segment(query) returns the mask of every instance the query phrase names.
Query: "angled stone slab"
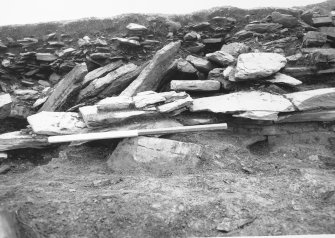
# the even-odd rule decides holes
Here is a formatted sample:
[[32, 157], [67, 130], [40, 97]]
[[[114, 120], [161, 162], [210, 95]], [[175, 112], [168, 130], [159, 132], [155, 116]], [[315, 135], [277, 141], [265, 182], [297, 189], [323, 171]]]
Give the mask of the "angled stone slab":
[[287, 61], [285, 57], [279, 54], [275, 53], [245, 53], [238, 56], [237, 64], [235, 74], [235, 81], [241, 81], [264, 78], [272, 75], [276, 73], [280, 70], [286, 65]]
[[135, 70], [131, 71], [128, 72], [124, 74], [116, 79], [107, 87], [101, 92], [99, 94], [100, 97], [108, 97], [119, 94], [133, 82], [140, 74], [150, 62], [151, 61], [149, 61], [136, 68]]
[[36, 114], [32, 115], [27, 118], [29, 124], [34, 132], [34, 133], [44, 135], [65, 135], [70, 134], [83, 133], [87, 129], [86, 125], [79, 115], [78, 113], [72, 112], [41, 112]]
[[109, 158], [107, 162], [109, 169], [110, 169], [116, 172], [138, 172], [142, 171], [162, 174], [189, 172], [196, 169], [200, 166], [201, 161], [205, 154], [205, 148], [199, 144], [181, 142], [172, 140], [150, 137], [137, 137], [123, 140], [117, 147]]
[[0, 119], [3, 119], [9, 116], [11, 112], [11, 107], [13, 103], [12, 99], [11, 98], [10, 94], [1, 94], [0, 97]]
[[278, 73], [273, 76], [273, 79], [267, 80], [269, 82], [279, 84], [284, 84], [292, 86], [296, 86], [302, 84], [302, 82], [301, 81], [296, 79], [292, 77], [281, 73]]
[[254, 91], [248, 92], [240, 92], [227, 94], [219, 96], [208, 97], [195, 99], [193, 101], [193, 106], [191, 106], [191, 111], [197, 112], [198, 111], [210, 111], [216, 113], [231, 113], [249, 111], [258, 111], [281, 112], [287, 112], [294, 111], [294, 106], [289, 100], [284, 97], [280, 95], [276, 95], [264, 92]]
[[216, 91], [220, 90], [221, 86], [221, 84], [219, 81], [215, 80], [172, 80], [170, 84], [170, 86], [171, 90], [182, 91]]
[[55, 111], [65, 104], [68, 100], [68, 97], [79, 90], [81, 88], [81, 84], [84, 77], [87, 73], [87, 69], [86, 64], [82, 63], [84, 64], [79, 64], [74, 67], [55, 87], [52, 93], [44, 104], [39, 111], [39, 112], [44, 111]]
[[78, 101], [95, 96], [105, 89], [115, 81], [131, 72], [135, 71], [138, 67], [134, 64], [130, 63], [125, 65], [124, 65], [113, 71], [107, 74], [106, 76], [93, 80], [86, 88], [82, 89], [78, 96]]
[[335, 108], [335, 88], [326, 88], [322, 89], [318, 89], [286, 94], [284, 96], [291, 101], [298, 110], [303, 111], [309, 110], [324, 109], [331, 109]]
[[108, 64], [102, 67], [101, 67], [89, 72], [84, 78], [83, 82], [82, 83], [83, 87], [87, 86], [90, 82], [96, 79], [104, 76], [110, 72], [122, 66], [123, 64], [124, 63], [120, 60], [117, 61], [109, 64]]
[[140, 92], [151, 90], [155, 91], [161, 82], [165, 74], [174, 60], [174, 56], [175, 57], [181, 45], [180, 41], [176, 42], [173, 42], [165, 46], [156, 53], [150, 63], [144, 69], [140, 74], [121, 94], [123, 96], [134, 96]]

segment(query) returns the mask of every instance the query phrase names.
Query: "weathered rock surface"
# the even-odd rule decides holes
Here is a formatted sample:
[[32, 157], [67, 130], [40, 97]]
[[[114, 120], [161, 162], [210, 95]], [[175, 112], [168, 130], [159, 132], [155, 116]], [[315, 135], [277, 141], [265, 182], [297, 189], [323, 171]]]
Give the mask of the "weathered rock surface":
[[280, 70], [285, 66], [287, 61], [285, 57], [279, 54], [273, 53], [245, 53], [247, 54], [242, 54], [238, 57], [236, 69], [235, 73], [235, 77], [236, 81], [241, 81], [253, 79], [257, 79], [264, 78], [276, 73]]
[[195, 99], [194, 98], [193, 105], [190, 110], [195, 112], [200, 111], [210, 111], [216, 113], [226, 113], [248, 111], [259, 111], [282, 112], [287, 112], [294, 111], [294, 106], [289, 100], [284, 97], [280, 95], [276, 95], [264, 92], [254, 91], [248, 92], [240, 92], [227, 94], [219, 96], [215, 96]]
[[215, 63], [223, 67], [227, 66], [234, 63], [236, 59], [231, 55], [228, 53], [221, 51], [217, 51], [213, 53], [206, 54], [206, 58], [210, 61]]
[[167, 45], [157, 52], [150, 63], [132, 83], [121, 93], [124, 96], [133, 96], [140, 92], [151, 90], [156, 90], [169, 67], [173, 61], [174, 58], [180, 47], [181, 43], [180, 41], [176, 42], [173, 42]]
[[123, 140], [117, 147], [109, 158], [107, 163], [110, 170], [117, 172], [147, 172], [163, 174], [192, 172], [191, 171], [199, 167], [205, 150], [201, 145], [176, 141], [172, 140], [149, 137], [137, 137]]
[[220, 90], [221, 85], [219, 81], [213, 80], [172, 80], [170, 84], [170, 86], [171, 90], [182, 91], [216, 91]]
[[243, 43], [235, 42], [231, 43], [228, 44], [224, 45], [223, 45], [220, 51], [223, 52], [227, 53], [235, 57], [238, 57], [240, 54], [245, 53], [249, 53], [251, 49], [250, 47]]

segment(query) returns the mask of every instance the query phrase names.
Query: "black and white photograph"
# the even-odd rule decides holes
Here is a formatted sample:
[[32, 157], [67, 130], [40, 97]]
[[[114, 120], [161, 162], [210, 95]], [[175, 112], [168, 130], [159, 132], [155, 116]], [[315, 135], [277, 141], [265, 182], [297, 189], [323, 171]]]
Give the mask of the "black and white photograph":
[[191, 238], [218, 237], [335, 238], [335, 0], [171, 0], [167, 1], [141, 0], [1, 0], [0, 8], [0, 238]]

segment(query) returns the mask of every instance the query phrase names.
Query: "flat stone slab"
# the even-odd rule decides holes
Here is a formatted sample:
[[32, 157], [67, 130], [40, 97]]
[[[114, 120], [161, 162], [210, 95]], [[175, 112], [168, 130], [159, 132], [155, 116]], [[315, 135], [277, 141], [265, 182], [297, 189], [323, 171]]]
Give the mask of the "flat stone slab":
[[276, 73], [280, 70], [286, 65], [287, 61], [285, 57], [279, 54], [275, 53], [245, 53], [238, 56], [237, 64], [235, 74], [235, 81], [243, 81], [253, 79], [259, 79], [267, 77], [272, 75]]
[[168, 174], [172, 173], [174, 174], [191, 172], [199, 167], [205, 150], [203, 146], [192, 143], [188, 143], [165, 139], [150, 137], [137, 137], [123, 140], [117, 147], [107, 161], [108, 168], [115, 172], [123, 173], [132, 172], [148, 172], [156, 174]]
[[254, 24], [249, 24], [245, 26], [245, 30], [248, 31], [250, 31], [260, 33], [273, 32], [278, 31], [281, 27], [282, 29], [282, 25], [277, 23], [256, 23]]
[[182, 91], [216, 91], [220, 90], [221, 86], [220, 82], [215, 80], [172, 80], [170, 84], [170, 86], [171, 90]]
[[289, 112], [295, 110], [293, 104], [289, 100], [284, 97], [280, 95], [276, 95], [264, 92], [254, 91], [248, 92], [240, 92], [227, 94], [219, 96], [207, 97], [195, 99], [193, 101], [193, 105], [190, 110], [195, 112], [200, 111], [208, 111], [216, 113], [231, 113], [249, 111], [259, 111], [282, 112]]
[[146, 31], [147, 29], [148, 28], [144, 26], [139, 24], [133, 23], [131, 23], [127, 25], [126, 28], [131, 31]]
[[51, 62], [57, 59], [58, 57], [50, 53], [36, 53], [36, 59], [40, 61], [44, 61]]
[[87, 128], [84, 122], [78, 113], [72, 112], [46, 112], [44, 111], [27, 117], [28, 122], [35, 134], [50, 135], [63, 135], [70, 134], [83, 133], [86, 128]]

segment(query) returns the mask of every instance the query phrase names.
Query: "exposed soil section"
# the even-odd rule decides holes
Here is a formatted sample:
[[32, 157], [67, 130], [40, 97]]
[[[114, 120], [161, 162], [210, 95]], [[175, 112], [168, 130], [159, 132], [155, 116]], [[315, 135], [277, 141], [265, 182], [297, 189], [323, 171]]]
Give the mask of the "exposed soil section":
[[[119, 174], [109, 171], [106, 167], [106, 158], [112, 151], [109, 145], [114, 143], [109, 141], [76, 147], [64, 147], [57, 156], [47, 164], [36, 166], [29, 162], [16, 163], [10, 172], [1, 176], [0, 195], [0, 205], [17, 211], [19, 220], [30, 227], [42, 237], [160, 237], [264, 235], [313, 234], [334, 233], [335, 211], [335, 183], [334, 162], [328, 163], [323, 159], [333, 153], [321, 145], [301, 144], [279, 147], [271, 147], [265, 142], [259, 143], [248, 149], [242, 146], [241, 137], [227, 132], [181, 134], [168, 137], [177, 140], [197, 143], [209, 146], [215, 151], [215, 157], [204, 160], [198, 171], [188, 174], [160, 174], [154, 173], [132, 174]], [[221, 232], [216, 228], [228, 225], [222, 224], [228, 221], [237, 223], [242, 220], [240, 226], [228, 232]]]

